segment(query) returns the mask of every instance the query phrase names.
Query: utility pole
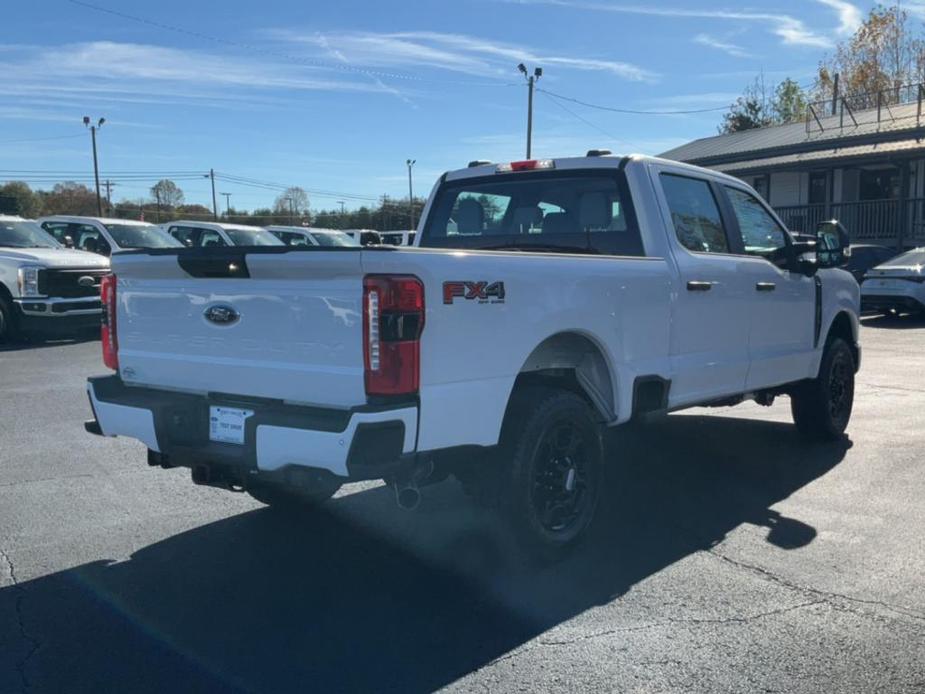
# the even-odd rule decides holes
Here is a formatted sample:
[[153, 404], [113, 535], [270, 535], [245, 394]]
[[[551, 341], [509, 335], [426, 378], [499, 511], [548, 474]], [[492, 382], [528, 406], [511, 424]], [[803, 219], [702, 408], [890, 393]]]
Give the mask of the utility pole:
[[409, 197], [409, 209], [410, 229], [415, 230], [414, 211], [413, 184], [412, 177], [412, 167], [416, 164], [416, 160], [408, 159], [406, 162], [408, 169]]
[[217, 221], [218, 219], [217, 205], [215, 183], [215, 178], [214, 169], [210, 168], [210, 172], [206, 177], [210, 178], [211, 180], [212, 199], [213, 205], [213, 219]]
[[293, 199], [290, 195], [283, 199], [289, 202], [289, 222], [290, 226], [294, 226], [294, 218]]
[[99, 118], [96, 124], [91, 124], [91, 120], [89, 116], [83, 116], [83, 124], [90, 129], [91, 134], [94, 170], [96, 193], [98, 216], [102, 217], [102, 203], [100, 189], [99, 173], [96, 140], [96, 133], [97, 129], [102, 127], [105, 122], [105, 118]]
[[118, 185], [107, 179], [103, 184], [106, 190], [106, 195], [108, 211], [108, 214], [112, 215], [111, 191], [112, 187]]
[[342, 216], [345, 215], [345, 202], [343, 201], [337, 201], [340, 206], [340, 211]]
[[835, 116], [837, 113], [837, 107], [839, 96], [839, 74], [835, 72], [833, 83], [832, 111], [832, 115]]
[[230, 193], [224, 192], [219, 193], [226, 198], [226, 217], [228, 217], [230, 213], [230, 198], [232, 194]]
[[157, 219], [157, 223], [160, 224], [161, 220], [161, 206], [160, 191], [156, 189], [155, 192], [156, 201]]
[[518, 65], [518, 70], [523, 74], [527, 81], [528, 89], [528, 106], [527, 129], [527, 135], [526, 158], [530, 159], [532, 155], [532, 138], [533, 116], [533, 102], [535, 83], [542, 77], [543, 71], [540, 67], [535, 68], [534, 73], [530, 76], [525, 65], [522, 63]]

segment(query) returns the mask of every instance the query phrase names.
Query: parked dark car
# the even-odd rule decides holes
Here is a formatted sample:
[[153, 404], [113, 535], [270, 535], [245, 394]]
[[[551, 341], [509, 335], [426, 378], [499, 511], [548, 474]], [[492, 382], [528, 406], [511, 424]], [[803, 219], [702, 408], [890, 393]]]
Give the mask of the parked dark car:
[[896, 249], [874, 244], [851, 244], [850, 249], [850, 256], [847, 260], [845, 267], [855, 278], [860, 285], [866, 273], [873, 268], [896, 256], [898, 252]]

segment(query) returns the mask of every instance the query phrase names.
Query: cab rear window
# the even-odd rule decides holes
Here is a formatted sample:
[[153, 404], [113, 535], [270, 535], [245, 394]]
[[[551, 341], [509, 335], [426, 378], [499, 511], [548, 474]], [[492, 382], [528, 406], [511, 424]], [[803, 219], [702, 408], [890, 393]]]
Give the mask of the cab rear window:
[[615, 255], [640, 256], [645, 254], [622, 171], [591, 171], [511, 173], [447, 183], [439, 191], [422, 236], [421, 246], [478, 249], [532, 248], [553, 251], [557, 248]]

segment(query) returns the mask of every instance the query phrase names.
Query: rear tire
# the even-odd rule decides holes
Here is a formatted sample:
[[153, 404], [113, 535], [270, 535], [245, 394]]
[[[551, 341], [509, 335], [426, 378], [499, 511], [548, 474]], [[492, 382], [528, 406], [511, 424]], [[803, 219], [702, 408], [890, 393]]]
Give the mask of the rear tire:
[[527, 388], [516, 395], [502, 433], [501, 464], [508, 466], [506, 483], [502, 489], [502, 507], [507, 515], [517, 539], [532, 556], [543, 561], [554, 561], [562, 558], [585, 538], [594, 518], [603, 478], [603, 444], [600, 429], [587, 402], [571, 391], [546, 388]]
[[855, 380], [855, 358], [847, 342], [841, 338], [832, 338], [828, 343], [824, 353], [817, 378], [800, 384], [791, 394], [791, 407], [794, 423], [803, 437], [809, 440], [836, 440], [844, 436], [852, 411]]
[[15, 325], [15, 318], [10, 301], [5, 296], [0, 296], [0, 344], [14, 342], [18, 337], [18, 332]]

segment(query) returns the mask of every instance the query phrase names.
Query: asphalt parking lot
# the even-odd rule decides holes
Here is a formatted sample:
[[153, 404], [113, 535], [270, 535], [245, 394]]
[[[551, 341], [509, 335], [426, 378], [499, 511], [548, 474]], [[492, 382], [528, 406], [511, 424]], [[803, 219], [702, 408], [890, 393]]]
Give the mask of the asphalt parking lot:
[[81, 423], [90, 415], [83, 387], [85, 376], [102, 372], [98, 342], [44, 344], [0, 351], [0, 692], [427, 691], [443, 688], [462, 691], [783, 692], [923, 692], [925, 682], [925, 321], [871, 319], [863, 327], [864, 358], [848, 440], [841, 444], [805, 446], [790, 423], [788, 402], [680, 414], [648, 427], [613, 432], [610, 456], [614, 462], [601, 525], [594, 540], [564, 564], [540, 569], [526, 564], [509, 545], [493, 516], [471, 505], [452, 481], [427, 489], [418, 511], [399, 511], [389, 490], [374, 484], [349, 486], [321, 512], [281, 517], [250, 498], [191, 485], [188, 471], [147, 468], [140, 443], [87, 436]]

